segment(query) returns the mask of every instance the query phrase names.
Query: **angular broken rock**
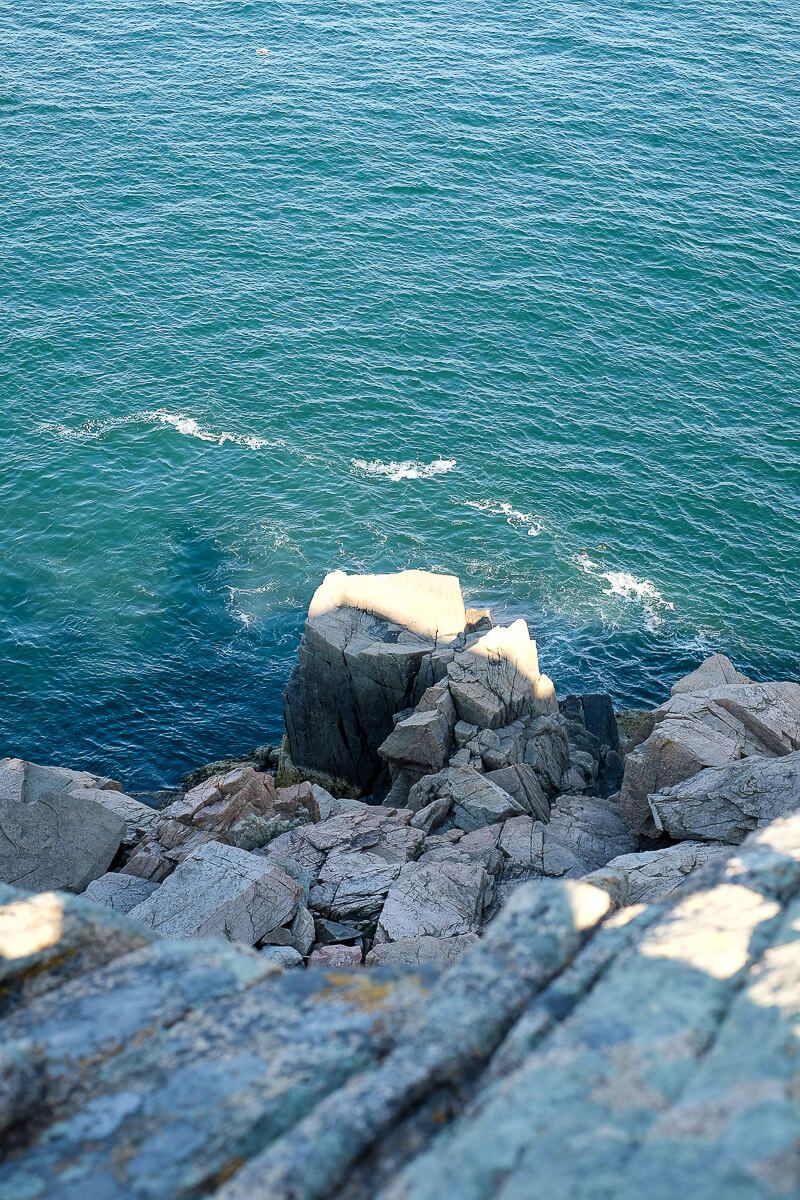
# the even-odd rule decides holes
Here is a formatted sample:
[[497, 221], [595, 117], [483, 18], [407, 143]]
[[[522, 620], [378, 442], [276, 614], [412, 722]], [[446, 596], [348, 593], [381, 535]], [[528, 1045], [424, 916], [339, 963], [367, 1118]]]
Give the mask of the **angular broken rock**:
[[733, 853], [729, 846], [693, 841], [686, 841], [662, 849], [620, 856], [612, 860], [605, 866], [584, 877], [585, 881], [607, 891], [616, 907], [657, 902], [670, 896], [710, 863], [723, 861]]
[[563, 795], [559, 797], [552, 808], [550, 823], [544, 824], [526, 816], [515, 817], [503, 825], [498, 845], [505, 858], [503, 880], [523, 880], [544, 876], [578, 878], [606, 864], [610, 860], [633, 850], [634, 846], [614, 798]]
[[[125, 823], [125, 829], [121, 843], [126, 846], [134, 846], [151, 831], [160, 816], [159, 812], [138, 800], [115, 789], [95, 787], [80, 788], [80, 796], [93, 799], [104, 808], [121, 817]], [[69, 796], [74, 795], [74, 791], [70, 789]]]
[[723, 766], [746, 756], [781, 756], [800, 748], [800, 684], [785, 682], [756, 684], [739, 675], [724, 656], [714, 656], [674, 688], [672, 698], [653, 713], [654, 728], [648, 737], [627, 756], [622, 787], [622, 807], [633, 834], [653, 837], [657, 833], [647, 802], [648, 795], [677, 784], [706, 768]]
[[261, 953], [268, 963], [277, 965], [286, 970], [303, 966], [303, 958], [299, 952], [291, 946], [277, 945], [270, 945], [262, 948]]
[[449, 937], [437, 937], [428, 935], [377, 944], [366, 956], [366, 966], [403, 964], [415, 965], [420, 963], [448, 966], [479, 940], [478, 934], [470, 933]]
[[495, 728], [506, 725], [524, 715], [558, 712], [553, 682], [539, 671], [536, 644], [531, 640], [527, 625], [522, 619], [507, 627], [496, 627], [473, 642], [467, 649], [456, 654], [454, 660], [447, 668], [449, 684], [459, 720], [482, 728]]
[[749, 832], [764, 825], [800, 806], [800, 750], [780, 758], [768, 759], [752, 757], [735, 762], [725, 767], [706, 769], [681, 783], [650, 796], [649, 803], [657, 829], [677, 839], [695, 839], [736, 844], [742, 841]]
[[415, 711], [409, 716], [399, 721], [384, 742], [378, 747], [378, 752], [393, 772], [406, 771], [419, 775], [439, 771], [447, 762], [451, 746], [453, 728], [456, 722], [453, 702], [447, 686], [438, 685], [427, 689]]
[[708, 658], [696, 669], [676, 682], [671, 689], [672, 696], [684, 693], [702, 692], [709, 688], [721, 685], [747, 683], [748, 678], [738, 672], [729, 658], [722, 654], [715, 654]]
[[409, 810], [397, 810], [389, 808], [364, 806], [361, 810], [343, 813], [324, 822], [308, 826], [297, 832], [298, 838], [317, 850], [326, 853], [368, 849], [390, 862], [403, 862], [418, 856], [424, 843], [424, 832], [409, 825], [413, 813]]
[[309, 904], [312, 911], [338, 921], [367, 922], [377, 917], [381, 910], [387, 893], [400, 872], [402, 864], [388, 861], [370, 851], [352, 851], [331, 855], [320, 872], [319, 881], [310, 891]]
[[452, 804], [452, 797], [447, 795], [434, 799], [423, 808], [414, 813], [410, 823], [412, 827], [421, 829], [427, 834], [444, 820], [450, 811]]
[[317, 948], [313, 951], [308, 960], [308, 967], [335, 968], [346, 969], [360, 966], [362, 961], [362, 952], [360, 946], [330, 945]]
[[657, 833], [647, 799], [650, 794], [678, 783], [709, 767], [722, 766], [739, 758], [741, 753], [741, 741], [701, 722], [667, 719], [658, 723], [652, 733], [627, 756], [621, 792], [621, 806], [632, 835], [654, 837]]
[[533, 721], [528, 728], [524, 752], [524, 763], [532, 767], [544, 791], [551, 796], [557, 794], [562, 788], [563, 777], [569, 768], [569, 744], [566, 723], [560, 715], [556, 713], [542, 716]]
[[122, 868], [122, 872], [158, 883], [167, 878], [181, 862], [203, 846], [216, 840], [213, 834], [172, 819], [164, 818], [159, 819]]
[[129, 874], [114, 872], [105, 874], [90, 883], [84, 894], [86, 898], [96, 903], [104, 905], [119, 912], [127, 913], [145, 900], [159, 887], [159, 883]]
[[[104, 801], [115, 793], [76, 785], [76, 773], [40, 766], [17, 759], [0, 759], [0, 881], [35, 891], [57, 889], [79, 892], [107, 870], [126, 835], [128, 821]], [[77, 773], [81, 784], [83, 773]]]
[[269, 933], [292, 919], [302, 899], [302, 888], [278, 866], [259, 856], [216, 842], [210, 842], [185, 859], [153, 895], [131, 911], [129, 917], [172, 937], [195, 938], [215, 935], [253, 946]]
[[516, 764], [504, 768], [486, 773], [485, 778], [513, 797], [524, 810], [535, 818], [545, 822], [549, 820], [551, 807], [550, 802], [545, 793], [533, 768], [525, 764]]
[[433, 935], [439, 937], [451, 937], [478, 931], [491, 880], [487, 872], [478, 864], [457, 864], [441, 862], [428, 864], [408, 863], [402, 870], [390, 889], [383, 907], [375, 938], [376, 943]]
[[430, 663], [432, 651], [462, 634], [466, 618], [458, 579], [411, 570], [394, 575], [349, 576], [337, 571], [327, 577], [312, 599], [296, 666], [284, 697], [289, 756], [295, 769], [321, 772], [335, 780], [370, 792], [383, 767], [376, 750], [392, 731], [394, 714], [415, 705], [421, 694], [417, 681], [424, 659]]
[[435, 775], [425, 777], [411, 791], [408, 804], [412, 808], [428, 808], [435, 800], [448, 799], [451, 805], [449, 819], [450, 823], [467, 832], [502, 821], [516, 814], [528, 811], [523, 804], [472, 767], [449, 767]]
[[306, 783], [278, 790], [271, 775], [254, 771], [253, 767], [243, 766], [222, 775], [211, 776], [162, 811], [161, 818], [179, 822], [207, 832], [217, 838], [246, 850], [262, 846], [275, 837], [298, 825], [319, 820], [320, 813], [312, 786]]

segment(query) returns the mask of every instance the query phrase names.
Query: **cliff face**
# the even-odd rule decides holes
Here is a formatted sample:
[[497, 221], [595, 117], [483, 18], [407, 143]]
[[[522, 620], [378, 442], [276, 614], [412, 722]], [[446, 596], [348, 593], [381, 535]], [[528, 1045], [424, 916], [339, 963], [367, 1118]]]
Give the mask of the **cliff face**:
[[[98, 776], [9, 760], [0, 763], [0, 1021], [0, 1200], [197, 1200], [371, 1200], [526, 1199], [535, 1187], [556, 1197], [763, 1198], [800, 1194], [800, 1043], [800, 686], [748, 681], [719, 655], [674, 685], [672, 698], [638, 724], [637, 744], [625, 747], [608, 696], [567, 697], [559, 706], [524, 623], [493, 629], [487, 613], [465, 613], [457, 581], [414, 572], [397, 578], [331, 576], [315, 596], [287, 704], [291, 756], [284, 754], [282, 779], [248, 765], [226, 767], [155, 813]], [[359, 769], [373, 801], [333, 795], [318, 779]]]

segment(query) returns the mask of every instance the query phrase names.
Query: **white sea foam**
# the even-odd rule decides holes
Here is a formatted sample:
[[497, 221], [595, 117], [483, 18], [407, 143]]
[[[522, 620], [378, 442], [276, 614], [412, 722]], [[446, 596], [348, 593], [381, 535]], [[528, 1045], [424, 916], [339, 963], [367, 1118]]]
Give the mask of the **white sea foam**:
[[137, 424], [167, 427], [181, 435], [221, 446], [230, 443], [256, 451], [272, 444], [269, 439], [248, 434], [244, 435], [226, 431], [217, 432], [202, 427], [197, 419], [182, 413], [175, 413], [163, 409], [145, 410], [119, 417], [104, 419], [91, 419], [77, 427], [70, 427], [58, 422], [47, 422], [39, 425], [39, 431], [54, 434], [61, 438], [77, 440], [93, 440], [101, 438], [113, 429], [126, 425]]
[[367, 476], [384, 477], [394, 481], [426, 479], [451, 472], [457, 466], [457, 460], [439, 457], [428, 464], [412, 460], [397, 462], [384, 462], [380, 460], [353, 459], [351, 465], [354, 471]]
[[644, 611], [647, 627], [652, 630], [658, 627], [663, 621], [663, 611], [674, 611], [674, 604], [666, 599], [654, 583], [646, 579], [639, 579], [631, 573], [623, 571], [605, 570], [584, 551], [574, 557], [572, 561], [584, 572], [606, 581], [608, 586], [602, 589], [604, 595], [619, 597], [628, 602], [638, 602]]
[[537, 536], [542, 532], [543, 526], [542, 520], [533, 514], [521, 512], [513, 507], [509, 502], [488, 499], [484, 500], [464, 500], [464, 505], [473, 509], [493, 515], [503, 516], [509, 525], [516, 528], [525, 528], [529, 536]]

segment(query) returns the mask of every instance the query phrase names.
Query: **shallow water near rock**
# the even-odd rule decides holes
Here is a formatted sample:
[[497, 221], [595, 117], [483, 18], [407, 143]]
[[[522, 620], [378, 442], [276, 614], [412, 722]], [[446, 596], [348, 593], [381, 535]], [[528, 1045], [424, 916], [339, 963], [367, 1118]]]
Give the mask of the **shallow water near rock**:
[[322, 0], [263, 11], [253, 4], [25, 0], [0, 14], [5, 63], [0, 88], [4, 134], [0, 521], [3, 533], [0, 575], [0, 752], [107, 772], [143, 789], [167, 785], [192, 766], [278, 737], [282, 695], [311, 593], [325, 572], [426, 568], [459, 574], [469, 599], [530, 621], [544, 668], [564, 692], [610, 690], [620, 706], [663, 699], [671, 681], [719, 648], [747, 673], [773, 679], [800, 673], [798, 383], [798, 21], [794, 5], [712, 1], [698, 8], [633, 1], [474, 6], [450, 0], [341, 7]]

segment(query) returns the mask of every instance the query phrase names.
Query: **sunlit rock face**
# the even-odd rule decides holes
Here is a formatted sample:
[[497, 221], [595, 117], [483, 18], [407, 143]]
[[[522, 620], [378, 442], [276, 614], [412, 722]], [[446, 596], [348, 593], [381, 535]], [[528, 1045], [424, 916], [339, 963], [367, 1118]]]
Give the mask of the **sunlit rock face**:
[[300, 773], [312, 771], [365, 792], [386, 792], [400, 775], [399, 789], [392, 802], [402, 803], [414, 781], [445, 766], [454, 750], [454, 726], [459, 719], [482, 729], [505, 727], [517, 719], [558, 712], [552, 682], [539, 672], [536, 648], [523, 621], [493, 630], [487, 613], [466, 612], [458, 578], [421, 571], [407, 571], [392, 575], [349, 576], [339, 571], [328, 576], [312, 598], [299, 655], [285, 698], [288, 760]]
[[[800, 685], [789, 681], [754, 683], [739, 673], [724, 655], [714, 655], [673, 686], [671, 699], [654, 711], [652, 733], [627, 756], [621, 795], [623, 811], [634, 836], [656, 837], [663, 831], [648, 800], [650, 796], [680, 784], [707, 769], [727, 767], [744, 758], [778, 758], [800, 749]], [[754, 825], [744, 825], [744, 833]]]

